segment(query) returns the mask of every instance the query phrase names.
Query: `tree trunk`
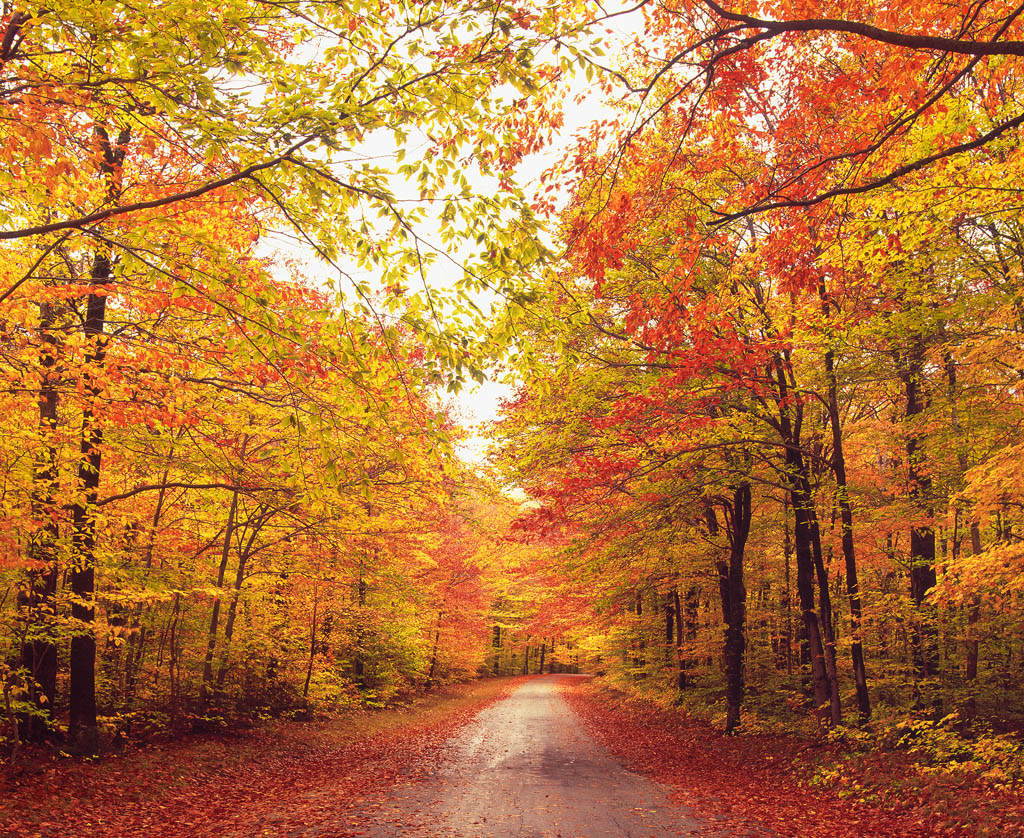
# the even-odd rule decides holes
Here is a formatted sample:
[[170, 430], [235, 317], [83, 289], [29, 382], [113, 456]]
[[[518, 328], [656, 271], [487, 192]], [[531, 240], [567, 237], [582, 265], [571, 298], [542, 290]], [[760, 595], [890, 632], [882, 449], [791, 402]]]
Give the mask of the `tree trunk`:
[[834, 354], [830, 348], [825, 354], [825, 364], [828, 381], [828, 409], [833, 445], [832, 468], [836, 482], [836, 490], [841, 522], [841, 542], [845, 565], [847, 593], [851, 617], [851, 662], [854, 676], [860, 720], [865, 723], [871, 716], [871, 705], [868, 689], [862, 639], [862, 607], [854, 542], [852, 508], [850, 502], [847, 482], [842, 431], [838, 400], [838, 384], [835, 369]]
[[[126, 663], [124, 702], [126, 710], [130, 705], [135, 692], [138, 676], [145, 656], [147, 633], [145, 626], [140, 625], [144, 607], [140, 605], [136, 609], [133, 621], [133, 631], [129, 636]], [[145, 551], [144, 565], [147, 575], [152, 568], [157, 530], [162, 516], [166, 497], [166, 485], [170, 472], [169, 466], [164, 469], [161, 480], [161, 487], [158, 493], [156, 505], [151, 523]]]
[[780, 437], [785, 447], [785, 461], [789, 482], [788, 490], [794, 517], [794, 551], [797, 573], [797, 591], [801, 609], [803, 626], [811, 671], [811, 680], [816, 711], [822, 719], [834, 719], [836, 714], [835, 691], [831, 682], [822, 628], [816, 608], [814, 589], [815, 561], [814, 538], [817, 528], [812, 489], [800, 441], [802, 419], [798, 401], [795, 407], [790, 404], [789, 386], [782, 357], [776, 356], [774, 363], [775, 380], [778, 388]]
[[[93, 624], [94, 617], [96, 523], [95, 512], [101, 473], [103, 432], [95, 411], [102, 388], [106, 354], [105, 325], [107, 290], [112, 278], [112, 261], [109, 251], [101, 250], [95, 253], [90, 274], [90, 284], [94, 290], [87, 297], [83, 332], [87, 342], [83, 375], [86, 395], [90, 400], [83, 409], [78, 475], [78, 497], [72, 507], [72, 546], [69, 577], [73, 599], [71, 612], [77, 628], [70, 645], [69, 737], [79, 752], [93, 753], [99, 748], [95, 683], [96, 644]], [[94, 130], [100, 144], [101, 154], [99, 170], [107, 185], [107, 196], [109, 204], [116, 204], [121, 192], [121, 170], [130, 135], [128, 129], [121, 130], [115, 145], [111, 143], [104, 126], [96, 126]]]
[[727, 685], [727, 710], [726, 733], [732, 733], [739, 724], [741, 708], [744, 695], [744, 676], [746, 597], [744, 578], [744, 553], [751, 520], [751, 492], [749, 484], [743, 483], [734, 492], [730, 525], [730, 548], [727, 586], [729, 598], [729, 603], [725, 649]]
[[58, 393], [55, 378], [55, 368], [60, 347], [60, 333], [54, 329], [55, 315], [52, 303], [40, 303], [40, 341], [39, 364], [42, 381], [38, 404], [41, 449], [36, 459], [33, 477], [31, 507], [37, 523], [29, 544], [28, 555], [41, 568], [29, 572], [18, 597], [19, 611], [24, 615], [25, 637], [21, 650], [21, 664], [28, 672], [34, 682], [29, 684], [29, 696], [35, 708], [35, 713], [23, 715], [19, 720], [19, 734], [23, 740], [40, 741], [47, 737], [56, 693], [58, 648], [55, 635], [56, 599], [58, 576], [57, 543], [59, 536], [58, 513], [54, 497], [57, 478], [57, 450], [53, 441], [57, 426]]
[[664, 653], [664, 664], [667, 669], [672, 656], [671, 653], [674, 645], [675, 631], [675, 616], [672, 592], [668, 592], [665, 596], [664, 609], [665, 622]]
[[783, 610], [784, 628], [780, 651], [784, 658], [785, 670], [789, 676], [793, 674], [793, 630], [791, 588], [791, 570], [793, 553], [792, 538], [790, 528], [790, 506], [788, 493], [784, 500], [784, 528], [783, 532], [784, 540], [783, 544], [785, 584], [781, 605]]
[[427, 680], [428, 685], [433, 685], [438, 660], [440, 633], [443, 617], [443, 608], [438, 613], [435, 629], [431, 659]]
[[365, 667], [363, 645], [365, 641], [365, 628], [363, 624], [367, 592], [367, 585], [361, 569], [357, 585], [357, 597], [358, 613], [356, 627], [356, 649], [353, 662], [353, 670], [356, 683], [359, 688], [365, 688]]
[[[95, 683], [96, 644], [94, 630], [95, 556], [96, 534], [95, 511], [101, 472], [103, 432], [92, 404], [83, 409], [79, 464], [77, 475], [79, 498], [72, 506], [72, 557], [69, 572], [72, 601], [71, 613], [76, 625], [70, 648], [69, 737], [79, 752], [94, 753], [99, 748]], [[88, 295], [84, 333], [92, 344], [85, 357], [87, 383], [86, 392], [97, 400], [101, 389], [99, 378], [103, 370], [105, 355], [104, 329], [105, 325], [106, 293]], [[111, 276], [111, 263], [108, 254], [98, 252], [94, 259], [91, 275], [92, 286], [108, 286]]]
[[177, 674], [178, 654], [178, 629], [181, 613], [181, 596], [178, 592], [174, 594], [172, 614], [168, 634], [168, 657], [169, 725], [172, 729], [176, 726], [179, 704], [179, 691]]
[[[968, 611], [967, 624], [967, 649], [965, 679], [968, 684], [970, 692], [965, 708], [965, 715], [969, 718], [973, 718], [977, 712], [977, 699], [976, 694], [979, 657], [979, 643], [976, 626], [980, 616], [980, 603], [976, 594], [971, 600]], [[980, 529], [977, 522], [971, 521], [970, 528], [972, 551], [972, 555], [979, 555], [982, 551]]]
[[[925, 603], [927, 592], [936, 585], [934, 528], [929, 524], [910, 528], [910, 594], [918, 612], [912, 638], [915, 672], [919, 680], [938, 675], [939, 657], [936, 631]], [[928, 519], [933, 515], [931, 495], [932, 483], [930, 475], [922, 467], [922, 435], [916, 430], [911, 430], [907, 437], [906, 450], [908, 460], [909, 494], [915, 504]], [[927, 406], [922, 386], [922, 379], [925, 355], [923, 342], [918, 338], [904, 357], [900, 373], [905, 387], [906, 403], [905, 417], [910, 420], [922, 413]]]
[[687, 670], [687, 654], [684, 645], [684, 620], [678, 588], [673, 586], [672, 594], [675, 622], [675, 639], [677, 663], [677, 674], [676, 685], [679, 692], [684, 690], [688, 687]]
[[[199, 694], [199, 703], [205, 707], [209, 702], [211, 689], [213, 682], [213, 661], [217, 640], [221, 599], [219, 592], [214, 599], [207, 634], [207, 642]], [[238, 491], [233, 491], [224, 537], [216, 584], [218, 589], [222, 589], [230, 556], [231, 540], [233, 535], [238, 503]]]
[[[751, 492], [749, 483], [744, 482], [735, 488], [727, 509], [726, 523], [729, 546], [728, 559], [717, 562], [723, 619], [726, 625], [724, 641], [724, 659], [727, 685], [726, 700], [727, 709], [726, 732], [731, 734], [739, 724], [744, 693], [744, 674], [746, 598], [744, 579], [744, 553], [751, 520]], [[709, 531], [712, 536], [718, 533], [719, 527], [713, 508], [709, 507], [706, 515]]]
[[309, 652], [306, 675], [303, 688], [303, 698], [308, 700], [309, 691], [314, 664], [317, 646], [316, 639], [319, 599], [319, 589], [315, 581], [313, 587], [313, 607], [311, 619], [311, 628]]
[[225, 623], [224, 638], [216, 680], [216, 688], [219, 693], [225, 681], [228, 665], [228, 657], [234, 629], [241, 589], [245, 579], [245, 573], [254, 548], [255, 542], [260, 532], [267, 521], [272, 515], [274, 511], [261, 507], [259, 514], [253, 519], [249, 520], [250, 531], [244, 544], [240, 547], [239, 559], [235, 577], [232, 588], [232, 596]]
[[218, 693], [222, 690], [228, 667], [229, 651], [232, 640], [241, 588], [244, 581], [244, 575], [252, 545], [251, 539], [245, 550], [241, 553], [232, 592], [231, 599], [225, 623], [224, 636], [216, 679], [216, 689]]
[[824, 643], [825, 663], [829, 681], [829, 704], [831, 724], [840, 724], [843, 720], [840, 700], [833, 612], [827, 570], [824, 565], [819, 522], [808, 482], [808, 514], [810, 525], [811, 545], [816, 577], [818, 584], [818, 602]]
[[[979, 655], [979, 643], [976, 631], [976, 627], [980, 614], [978, 597], [974, 594], [968, 606], [966, 648], [965, 677], [970, 693], [965, 704], [964, 711], [965, 718], [973, 718], [977, 711], [976, 689]], [[958, 439], [963, 436], [963, 429], [959, 419], [956, 365], [952, 355], [946, 354], [946, 365], [951, 425]], [[980, 528], [976, 520], [972, 520], [969, 525], [972, 556], [978, 556], [982, 551]], [[965, 474], [969, 466], [967, 455], [961, 443], [957, 450], [958, 464], [961, 475]], [[954, 539], [954, 554], [959, 555], [958, 540]]]

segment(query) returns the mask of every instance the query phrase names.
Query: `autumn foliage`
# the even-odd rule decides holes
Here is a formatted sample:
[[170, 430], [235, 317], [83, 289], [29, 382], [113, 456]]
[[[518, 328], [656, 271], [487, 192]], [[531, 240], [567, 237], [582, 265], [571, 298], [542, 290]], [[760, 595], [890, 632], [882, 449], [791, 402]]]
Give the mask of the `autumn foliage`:
[[[149, 730], [212, 730], [266, 716], [384, 705], [402, 694], [477, 675], [591, 668], [624, 690], [702, 713], [727, 734], [785, 729], [842, 747], [929, 753], [912, 769], [1003, 798], [1024, 781], [1018, 738], [1024, 718], [1024, 483], [1021, 479], [1024, 359], [1024, 228], [1021, 224], [1024, 8], [1009, 2], [876, 2], [872, 0], [660, 0], [614, 9], [583, 2], [223, 2], [199, 14], [186, 3], [5, 4], [0, 19], [0, 664], [5, 735], [15, 753], [25, 740], [89, 752]], [[516, 387], [493, 431], [490, 476], [459, 460], [459, 413], [447, 395], [499, 367]], [[515, 173], [560, 136], [562, 99], [599, 97], [602, 117], [572, 137], [530, 198]]]
[[[1013, 752], [1021, 718], [1020, 597], [1018, 466], [1021, 255], [1020, 10], [1012, 4], [724, 3], [705, 2], [644, 3], [621, 56], [594, 59], [590, 69], [616, 110], [581, 137], [552, 176], [571, 193], [564, 207], [552, 211], [564, 253], [524, 308], [525, 334], [515, 361], [523, 379], [498, 428], [495, 463], [533, 499], [520, 533], [555, 545], [546, 562], [560, 597], [573, 596], [580, 607], [572, 636], [586, 647], [588, 660], [621, 686], [664, 701], [707, 707], [726, 731], [742, 730], [744, 722], [842, 728], [875, 720], [874, 733], [920, 722], [937, 738], [1005, 734], [994, 748]], [[1010, 763], [962, 757], [974, 770], [1004, 776]]]
[[[489, 248], [499, 244], [510, 211], [529, 227], [530, 211], [511, 184], [498, 198], [473, 191], [466, 176], [500, 177], [515, 149], [507, 93], [534, 89], [545, 68], [531, 66], [531, 48], [546, 38], [516, 4], [479, 14], [442, 3], [431, 13], [399, 4], [227, 3], [201, 10], [179, 3], [5, 4], [0, 19], [0, 90], [3, 265], [0, 269], [0, 387], [5, 441], [0, 452], [0, 650], [4, 732], [14, 755], [26, 739], [89, 753], [146, 732], [227, 726], [268, 715], [383, 705], [401, 693], [471, 676], [482, 667], [490, 634], [487, 612], [502, 585], [495, 536], [509, 505], [460, 463], [453, 450], [461, 432], [445, 393], [480, 371], [481, 357], [430, 311], [445, 299], [408, 292], [409, 277], [427, 270], [434, 256], [417, 231], [430, 207], [442, 240], [454, 249], [492, 233]], [[426, 136], [423, 156], [404, 159], [409, 133]], [[393, 149], [385, 162], [365, 163], [365, 150], [375, 143]], [[416, 184], [412, 199], [397, 192], [398, 182]]]

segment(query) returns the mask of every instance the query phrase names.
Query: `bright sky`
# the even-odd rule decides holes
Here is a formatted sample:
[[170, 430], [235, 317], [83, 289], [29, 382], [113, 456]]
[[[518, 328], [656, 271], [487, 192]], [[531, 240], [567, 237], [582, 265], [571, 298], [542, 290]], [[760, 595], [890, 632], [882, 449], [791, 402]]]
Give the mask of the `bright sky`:
[[[501, 400], [509, 397], [513, 391], [513, 386], [489, 378], [482, 384], [473, 386], [458, 394], [455, 400], [464, 422], [472, 434], [460, 447], [460, 453], [464, 460], [475, 463], [481, 462], [486, 452], [488, 442], [486, 424], [499, 417]], [[518, 171], [519, 180], [528, 196], [538, 193], [543, 184], [541, 175], [558, 161], [570, 138], [593, 121], [606, 116], [607, 112], [595, 94], [580, 103], [568, 100], [565, 104], [565, 121], [563, 127], [551, 147], [540, 153], [524, 159]]]
[[[593, 121], [607, 115], [596, 93], [585, 97], [582, 102], [576, 102], [576, 93], [587, 93], [587, 84], [581, 75], [574, 86], [574, 95], [564, 103], [564, 125], [552, 145], [542, 152], [525, 159], [518, 170], [518, 179], [528, 197], [538, 193], [543, 184], [541, 175], [559, 160], [571, 137]], [[499, 416], [501, 400], [512, 395], [512, 386], [489, 377], [483, 384], [474, 384], [451, 398], [457, 413], [471, 434], [458, 449], [463, 459], [472, 463], [482, 462], [487, 448], [487, 424]], [[285, 234], [273, 235], [268, 236], [268, 250], [286, 255], [302, 264], [308, 276], [317, 277], [324, 286], [331, 279], [336, 279], [336, 272], [316, 257], [308, 247]], [[455, 271], [451, 271], [451, 264], [440, 260], [427, 278], [431, 286], [440, 289], [451, 288]], [[632, 37], [639, 20], [617, 19], [615, 23], [622, 26], [618, 33], [624, 39]], [[364, 280], [376, 286], [375, 278], [354, 266], [343, 265], [353, 279]], [[427, 241], [436, 242], [438, 238], [428, 224], [416, 231]], [[490, 307], [491, 299], [484, 294], [474, 301], [485, 311]], [[373, 156], [390, 156], [395, 151], [374, 146]], [[406, 155], [411, 158], [418, 150], [414, 147], [406, 147]], [[356, 156], [364, 152], [369, 159], [371, 153], [356, 149]]]

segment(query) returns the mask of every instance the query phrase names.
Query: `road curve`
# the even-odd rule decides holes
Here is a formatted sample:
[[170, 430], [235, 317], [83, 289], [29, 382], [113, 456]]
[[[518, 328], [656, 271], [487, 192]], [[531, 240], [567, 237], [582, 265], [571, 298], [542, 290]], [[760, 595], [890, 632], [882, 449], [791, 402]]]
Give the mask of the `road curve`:
[[721, 836], [725, 833], [668, 800], [663, 786], [628, 771], [592, 738], [557, 690], [558, 676], [546, 676], [525, 682], [508, 697], [486, 709], [448, 743], [447, 752], [437, 772], [429, 777], [403, 781], [384, 799], [367, 808], [354, 834], [372, 838], [412, 836], [435, 838], [649, 838], [665, 836]]

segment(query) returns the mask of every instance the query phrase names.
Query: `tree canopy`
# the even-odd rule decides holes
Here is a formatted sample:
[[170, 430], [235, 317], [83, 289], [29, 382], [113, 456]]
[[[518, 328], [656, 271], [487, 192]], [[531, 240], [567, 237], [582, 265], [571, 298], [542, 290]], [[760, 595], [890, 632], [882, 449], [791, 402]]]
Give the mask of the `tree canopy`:
[[[710, 711], [730, 734], [775, 718], [823, 732], [876, 721], [1013, 727], [1021, 721], [1024, 603], [1020, 461], [1024, 356], [1021, 113], [1024, 7], [1007, 2], [927, 3], [665, 0], [620, 7], [470, 0], [358, 3], [232, 0], [201, 10], [173, 0], [5, 4], [0, 22], [0, 422], [0, 669], [11, 741], [59, 739], [86, 753], [129, 731], [226, 725], [245, 717], [383, 705], [408, 692], [478, 675], [589, 668], [624, 689]], [[450, 395], [489, 375], [511, 383], [486, 464], [461, 461], [457, 446], [468, 432]], [[563, 110], [587, 95], [600, 99], [600, 118], [571, 137], [562, 130]], [[554, 146], [559, 162], [531, 186], [522, 173]]]

